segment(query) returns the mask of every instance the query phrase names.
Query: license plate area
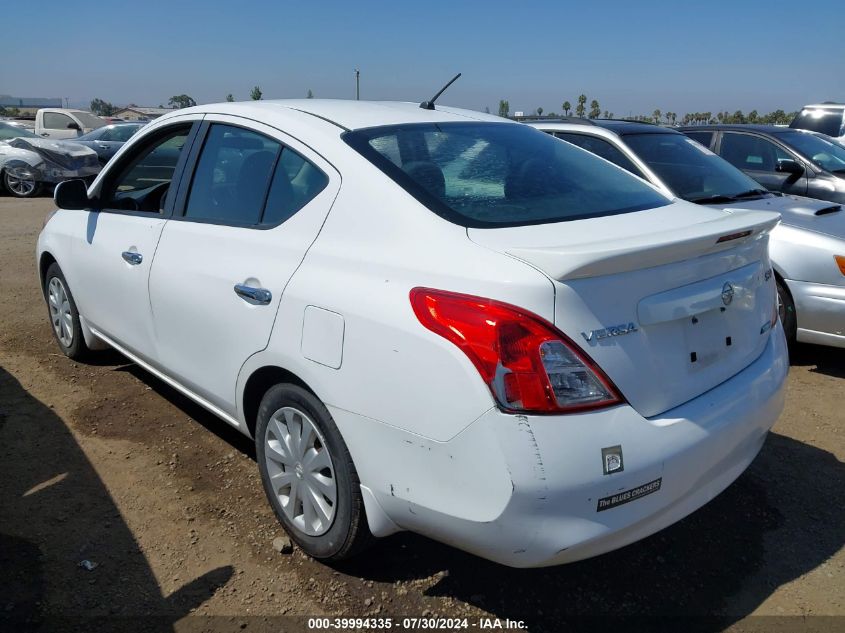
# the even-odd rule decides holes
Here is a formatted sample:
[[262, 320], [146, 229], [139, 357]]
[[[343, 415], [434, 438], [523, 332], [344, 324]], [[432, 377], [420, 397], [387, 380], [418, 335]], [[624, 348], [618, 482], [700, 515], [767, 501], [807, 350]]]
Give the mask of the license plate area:
[[687, 319], [684, 328], [685, 335], [688, 367], [691, 372], [697, 372], [720, 361], [730, 354], [737, 344], [731, 333], [730, 321], [728, 317], [726, 308], [720, 308], [698, 314]]

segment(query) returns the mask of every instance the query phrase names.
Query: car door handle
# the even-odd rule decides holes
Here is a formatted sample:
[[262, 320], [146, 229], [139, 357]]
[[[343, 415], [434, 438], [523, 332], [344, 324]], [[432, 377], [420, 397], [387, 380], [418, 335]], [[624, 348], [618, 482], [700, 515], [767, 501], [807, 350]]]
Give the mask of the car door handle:
[[48, 137], [49, 135], [49, 133], [45, 133], [47, 132], [39, 134], [43, 137]]
[[137, 265], [141, 264], [143, 260], [143, 256], [139, 253], [127, 251], [122, 252], [122, 258], [131, 265]]
[[270, 303], [272, 299], [272, 294], [269, 290], [262, 288], [256, 288], [241, 284], [235, 284], [234, 289], [235, 293], [240, 297], [254, 303], [261, 305], [266, 305]]

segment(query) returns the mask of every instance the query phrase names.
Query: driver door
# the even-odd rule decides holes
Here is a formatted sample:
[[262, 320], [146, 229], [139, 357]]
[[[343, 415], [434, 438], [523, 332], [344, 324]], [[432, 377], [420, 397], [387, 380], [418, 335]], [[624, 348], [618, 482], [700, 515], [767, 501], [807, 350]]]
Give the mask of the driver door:
[[202, 116], [178, 120], [147, 135], [122, 156], [119, 163], [110, 166], [93, 194], [99, 206], [88, 211], [86, 233], [74, 241], [72, 252], [80, 278], [84, 280], [74, 291], [80, 313], [92, 328], [140, 357], [149, 358], [154, 348], [148, 287], [149, 272], [162, 230], [171, 212], [173, 201], [168, 192], [175, 188]]

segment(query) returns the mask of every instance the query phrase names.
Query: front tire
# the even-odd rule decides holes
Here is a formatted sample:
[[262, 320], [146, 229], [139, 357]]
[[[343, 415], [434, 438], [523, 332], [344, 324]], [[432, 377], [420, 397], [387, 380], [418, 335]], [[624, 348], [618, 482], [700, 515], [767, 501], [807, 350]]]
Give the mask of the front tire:
[[3, 183], [5, 188], [12, 196], [20, 198], [30, 198], [38, 196], [42, 189], [42, 184], [36, 181], [34, 170], [25, 165], [23, 166], [11, 166], [6, 168], [3, 173]]
[[290, 536], [304, 552], [317, 559], [328, 561], [338, 561], [346, 559], [363, 549], [372, 538], [367, 525], [358, 476], [347, 447], [328, 410], [312, 393], [296, 385], [279, 384], [267, 391], [260, 404], [255, 434], [258, 465], [265, 492], [278, 519]]
[[781, 281], [777, 281], [776, 285], [778, 298], [778, 311], [780, 319], [784, 329], [788, 345], [792, 346], [795, 343], [797, 334], [797, 321], [795, 307], [791, 295], [786, 287]]
[[54, 337], [61, 351], [70, 358], [77, 361], [82, 360], [89, 355], [90, 351], [83, 338], [78, 310], [66, 280], [58, 264], [54, 262], [48, 268], [45, 278], [44, 293]]

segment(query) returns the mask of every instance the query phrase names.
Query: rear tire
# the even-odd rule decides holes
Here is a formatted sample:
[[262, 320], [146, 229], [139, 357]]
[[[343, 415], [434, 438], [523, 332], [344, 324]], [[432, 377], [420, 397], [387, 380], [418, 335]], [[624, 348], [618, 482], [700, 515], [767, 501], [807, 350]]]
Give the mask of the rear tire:
[[779, 279], [776, 284], [778, 299], [778, 313], [786, 335], [787, 343], [791, 346], [795, 343], [797, 334], [797, 321], [795, 307], [791, 295], [788, 290]]
[[89, 356], [90, 351], [85, 342], [82, 332], [79, 314], [74, 300], [66, 280], [58, 264], [54, 262], [48, 268], [45, 276], [44, 293], [53, 334], [56, 341], [62, 352], [71, 359], [79, 361]]
[[329, 412], [320, 400], [307, 390], [293, 384], [278, 384], [267, 391], [259, 406], [255, 436], [258, 466], [266, 495], [278, 519], [292, 539], [308, 555], [324, 561], [339, 561], [349, 558], [366, 547], [373, 538], [368, 528], [358, 476], [347, 447]]

